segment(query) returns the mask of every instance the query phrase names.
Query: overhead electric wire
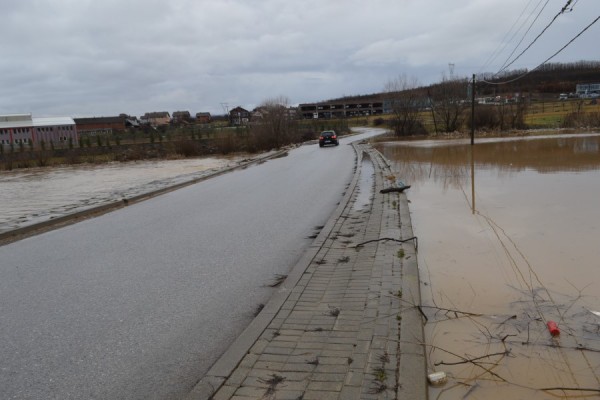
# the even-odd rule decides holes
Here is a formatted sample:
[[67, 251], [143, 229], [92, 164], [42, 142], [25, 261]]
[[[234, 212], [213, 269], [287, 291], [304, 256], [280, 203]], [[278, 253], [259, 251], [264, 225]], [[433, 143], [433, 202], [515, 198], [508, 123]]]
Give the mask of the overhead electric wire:
[[500, 72], [502, 72], [505, 68], [509, 67], [507, 66], [505, 67], [506, 64], [517, 50], [524, 40], [527, 35], [531, 30], [536, 21], [538, 20], [541, 14], [544, 10], [548, 4], [550, 0], [546, 0], [545, 4], [543, 6], [540, 10], [523, 35], [520, 40], [509, 55], [504, 63], [501, 67], [499, 71]]
[[[496, 74], [496, 75], [504, 71], [513, 64], [529, 49], [533, 46], [533, 45], [547, 30], [555, 21], [556, 19], [566, 11], [573, 0], [567, 0], [565, 5], [554, 17], [546, 26], [533, 40], [527, 47], [508, 64], [505, 63]], [[572, 11], [574, 6], [568, 11]], [[512, 57], [512, 52], [511, 55]]]
[[[487, 66], [493, 62], [500, 54], [504, 50], [508, 44], [516, 34], [517, 30], [513, 35], [510, 40], [506, 40], [517, 24], [518, 20], [519, 22], [533, 0], [529, 0], [525, 7], [519, 16], [514, 22], [510, 28], [505, 34], [497, 47], [486, 61], [480, 68], [480, 72]], [[544, 0], [540, 0], [540, 2]], [[537, 6], [533, 9], [537, 8]]]
[[597, 18], [588, 25], [574, 37], [562, 47], [552, 55], [545, 60], [537, 66], [531, 70], [515, 78], [508, 81], [500, 82], [491, 82], [484, 80], [480, 80], [482, 82], [494, 85], [499, 85], [511, 83], [516, 81], [536, 70], [549, 61], [561, 52], [579, 37], [600, 19], [600, 14]]

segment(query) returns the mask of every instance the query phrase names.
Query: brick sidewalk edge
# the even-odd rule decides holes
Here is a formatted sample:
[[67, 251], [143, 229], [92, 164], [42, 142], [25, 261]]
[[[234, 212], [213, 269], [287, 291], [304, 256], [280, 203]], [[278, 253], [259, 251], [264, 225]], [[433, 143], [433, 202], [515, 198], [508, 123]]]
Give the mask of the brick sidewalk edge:
[[[365, 142], [352, 144], [356, 154], [353, 178], [347, 189], [341, 202], [317, 237], [291, 271], [285, 281], [273, 295], [260, 313], [216, 362], [207, 373], [183, 399], [188, 400], [210, 400], [232, 374], [276, 316], [325, 243], [333, 234], [333, 230], [353, 200], [358, 185], [364, 153], [373, 161], [375, 173], [380, 175], [375, 186], [375, 196], [383, 196], [384, 212], [397, 214], [398, 226], [384, 232], [383, 225], [379, 237], [399, 233], [401, 239], [414, 237], [406, 194], [398, 192], [380, 195], [379, 190], [394, 183], [382, 178], [393, 175], [389, 162], [384, 156]], [[420, 304], [420, 284], [417, 260], [417, 241], [410, 241], [402, 244], [403, 251], [401, 288], [402, 302], [400, 309], [398, 341], [396, 399], [427, 399], [426, 360], [424, 342], [423, 319], [416, 306]]]

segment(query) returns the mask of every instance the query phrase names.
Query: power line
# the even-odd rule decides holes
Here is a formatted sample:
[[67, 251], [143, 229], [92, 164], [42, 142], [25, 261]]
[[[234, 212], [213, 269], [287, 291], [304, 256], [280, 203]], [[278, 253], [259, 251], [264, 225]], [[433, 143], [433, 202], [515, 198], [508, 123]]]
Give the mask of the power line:
[[[509, 30], [507, 31], [498, 45], [484, 64], [480, 67], [480, 71], [494, 61], [506, 47], [508, 44], [514, 37], [517, 34], [518, 30], [513, 33], [512, 37], [508, 41], [507, 39], [517, 24], [517, 22], [521, 20], [526, 11], [533, 0], [529, 0], [525, 7], [519, 16], [513, 23]], [[534, 9], [539, 6], [539, 2], [538, 5]], [[540, 2], [544, 0], [540, 0]]]
[[537, 66], [531, 70], [515, 78], [508, 81], [502, 82], [491, 82], [484, 80], [480, 81], [482, 82], [494, 85], [499, 85], [511, 83], [516, 81], [536, 70], [549, 61], [561, 52], [579, 37], [600, 19], [600, 15], [581, 31], [561, 48], [548, 58]]
[[[526, 48], [509, 63], [502, 66], [500, 70], [496, 73], [498, 74], [503, 71], [504, 71], [520, 58], [527, 50], [533, 46], [533, 45], [547, 30], [555, 21], [558, 17], [567, 11], [569, 6], [573, 0], [567, 0], [566, 4], [563, 7], [546, 26], [533, 40]], [[574, 5], [568, 10], [572, 12]]]
[[532, 28], [535, 23], [539, 18], [541, 14], [544, 10], [548, 4], [550, 0], [546, 0], [546, 2], [540, 10], [534, 19], [531, 23], [529, 27], [525, 32], [513, 50], [509, 55], [504, 63], [501, 67], [499, 72], [503, 71], [505, 68], [506, 63], [507, 63], [522, 43], [525, 39], [525, 38]]

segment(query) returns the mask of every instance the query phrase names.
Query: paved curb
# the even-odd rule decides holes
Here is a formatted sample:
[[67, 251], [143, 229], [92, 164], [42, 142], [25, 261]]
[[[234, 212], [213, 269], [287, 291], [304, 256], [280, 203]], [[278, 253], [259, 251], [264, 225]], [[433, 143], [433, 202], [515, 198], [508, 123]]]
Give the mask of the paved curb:
[[229, 348], [215, 363], [207, 373], [184, 399], [189, 400], [210, 400], [215, 392], [219, 389], [235, 369], [279, 311], [281, 307], [287, 299], [307, 268], [315, 257], [327, 239], [336, 223], [347, 206], [357, 185], [359, 176], [358, 169], [363, 156], [352, 143], [356, 156], [353, 179], [345, 192], [342, 200], [326, 224], [321, 230], [311, 245], [292, 269], [279, 289], [269, 300], [259, 314], [242, 333]]
[[[427, 399], [426, 366], [422, 317], [415, 306], [420, 304], [419, 278], [416, 257], [416, 241], [410, 241], [413, 236], [406, 195], [402, 193], [379, 194], [379, 190], [392, 184], [384, 178], [392, 174], [389, 164], [381, 154], [368, 145], [353, 143], [356, 154], [355, 174], [339, 206], [303, 257], [293, 268], [283, 285], [272, 297], [263, 310], [184, 399], [189, 400], [273, 398], [290, 399], [385, 399], [396, 398]], [[354, 206], [364, 153], [373, 162], [376, 172], [374, 176], [375, 193], [370, 210], [357, 212]], [[341, 244], [352, 242], [340, 240], [357, 234], [353, 239], [372, 243], [363, 248]], [[276, 383], [268, 383], [272, 379], [285, 381], [275, 394]], [[374, 377], [379, 369], [384, 377]], [[402, 245], [396, 242], [407, 239]], [[338, 314], [331, 314], [332, 307]]]
[[249, 161], [243, 162], [237, 165], [225, 168], [212, 173], [170, 186], [149, 192], [115, 201], [88, 209], [55, 218], [49, 220], [0, 233], [0, 246], [55, 229], [110, 212], [175, 190], [201, 182], [239, 169], [243, 169], [255, 164], [264, 162], [268, 160], [285, 156], [289, 149], [283, 149], [276, 152], [258, 157]]
[[[424, 320], [418, 309], [414, 305], [421, 305], [420, 282], [417, 258], [418, 242], [415, 238], [414, 242], [404, 243], [402, 247], [405, 254], [402, 264], [402, 291], [403, 303], [401, 314], [399, 353], [397, 399], [427, 399], [427, 362], [425, 353]], [[407, 194], [395, 192], [386, 195], [398, 201], [398, 210], [400, 217], [400, 238], [405, 239], [414, 237], [410, 215]], [[380, 159], [385, 165], [385, 169], [389, 174], [393, 175], [389, 162], [379, 153]]]

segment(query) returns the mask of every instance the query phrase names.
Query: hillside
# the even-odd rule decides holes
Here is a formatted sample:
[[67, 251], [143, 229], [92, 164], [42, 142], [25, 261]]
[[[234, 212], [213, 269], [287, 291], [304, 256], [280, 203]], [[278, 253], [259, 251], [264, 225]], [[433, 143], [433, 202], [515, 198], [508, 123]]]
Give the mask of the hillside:
[[[576, 84], [587, 83], [600, 83], [600, 61], [580, 61], [580, 62], [564, 64], [562, 63], [554, 63], [546, 64], [539, 68], [525, 75], [528, 71], [526, 70], [518, 70], [510, 71], [497, 78], [492, 78], [488, 73], [475, 78], [481, 81], [485, 80], [494, 83], [506, 82], [515, 80], [514, 82], [498, 85], [494, 85], [484, 84], [478, 87], [480, 95], [494, 94], [513, 93], [517, 92], [544, 95], [550, 95], [554, 96], [559, 93], [570, 93], [575, 92]], [[523, 75], [521, 79], [516, 79]]]
[[[600, 83], [600, 61], [581, 61], [572, 63], [548, 63], [537, 69], [528, 73], [528, 70], [516, 70], [506, 71], [496, 78], [490, 73], [480, 74], [476, 76], [478, 96], [500, 95], [517, 93], [528, 93], [536, 97], [556, 97], [560, 93], [570, 93], [575, 92], [576, 85], [582, 83]], [[340, 102], [373, 102], [381, 99], [385, 94], [381, 92], [371, 94], [348, 96], [323, 101], [329, 103]], [[433, 92], [442, 82], [414, 89], [422, 93]], [[458, 79], [470, 80], [471, 76]], [[502, 83], [512, 81], [511, 83]]]

